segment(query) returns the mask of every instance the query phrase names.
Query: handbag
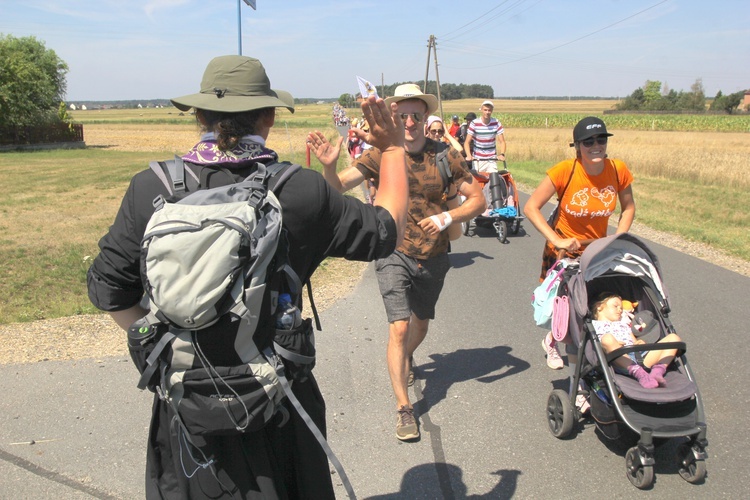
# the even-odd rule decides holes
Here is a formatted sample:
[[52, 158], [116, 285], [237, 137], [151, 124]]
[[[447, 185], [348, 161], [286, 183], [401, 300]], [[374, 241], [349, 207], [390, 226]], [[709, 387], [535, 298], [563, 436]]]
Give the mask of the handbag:
[[538, 285], [532, 294], [532, 298], [531, 302], [533, 307], [534, 319], [537, 325], [546, 328], [550, 328], [553, 312], [554, 300], [558, 293], [565, 269], [568, 265], [566, 260], [558, 260], [554, 264], [548, 271], [546, 276], [542, 283]]

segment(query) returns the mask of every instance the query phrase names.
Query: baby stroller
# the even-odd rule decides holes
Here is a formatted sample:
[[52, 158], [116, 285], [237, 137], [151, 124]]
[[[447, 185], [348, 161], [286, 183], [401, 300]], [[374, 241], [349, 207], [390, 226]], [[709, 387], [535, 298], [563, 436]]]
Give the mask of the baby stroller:
[[[587, 397], [596, 426], [605, 438], [636, 445], [628, 449], [625, 457], [627, 478], [639, 489], [650, 488], [654, 479], [654, 443], [676, 438], [686, 440], [676, 450], [680, 477], [691, 483], [701, 483], [706, 475], [707, 446], [705, 417], [701, 396], [685, 354], [685, 342], [663, 342], [656, 347], [656, 341], [675, 330], [668, 316], [670, 309], [667, 290], [662, 282], [658, 259], [641, 239], [625, 233], [596, 240], [587, 247], [578, 262], [573, 261], [564, 272], [561, 288], [569, 297], [568, 338], [578, 346], [579, 361], [575, 368], [571, 387], [583, 387], [583, 395]], [[606, 354], [594, 329], [590, 312], [590, 299], [607, 290], [630, 300], [638, 301], [635, 317], [637, 322], [646, 325], [642, 332], [633, 332], [647, 344], [621, 348]], [[665, 376], [666, 386], [655, 389], [645, 389], [633, 378], [615, 372], [611, 364], [614, 359], [629, 352], [655, 350], [667, 348], [679, 349]], [[550, 394], [547, 404], [547, 418], [550, 431], [557, 438], [567, 438], [581, 415], [575, 405], [578, 390], [569, 392], [557, 389]]]
[[487, 173], [480, 173], [474, 168], [470, 169], [472, 174], [484, 192], [487, 203], [487, 209], [483, 213], [471, 220], [462, 223], [463, 234], [467, 236], [473, 236], [475, 227], [491, 227], [496, 230], [498, 239], [501, 243], [507, 243], [508, 230], [514, 235], [519, 232], [522, 218], [520, 203], [516, 186], [511, 174], [507, 169], [503, 160], [503, 168], [497, 172]]

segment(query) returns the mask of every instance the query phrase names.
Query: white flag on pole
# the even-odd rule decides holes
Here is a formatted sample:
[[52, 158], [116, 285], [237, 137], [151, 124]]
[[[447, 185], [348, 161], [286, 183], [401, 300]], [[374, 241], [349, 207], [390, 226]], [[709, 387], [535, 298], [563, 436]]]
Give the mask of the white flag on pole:
[[365, 99], [372, 95], [378, 97], [377, 91], [375, 86], [364, 78], [357, 76], [357, 81], [360, 91], [362, 98]]

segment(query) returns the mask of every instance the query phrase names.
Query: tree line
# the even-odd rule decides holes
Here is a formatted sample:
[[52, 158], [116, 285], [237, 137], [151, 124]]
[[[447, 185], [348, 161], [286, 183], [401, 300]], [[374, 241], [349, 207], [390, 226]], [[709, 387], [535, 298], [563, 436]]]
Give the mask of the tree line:
[[[647, 80], [643, 86], [638, 88], [621, 102], [614, 107], [618, 110], [625, 111], [691, 112], [698, 113], [705, 113], [707, 101], [701, 79], [697, 79], [688, 92], [671, 90], [666, 83], [662, 86], [662, 82]], [[720, 89], [708, 108], [708, 111], [732, 114], [738, 112], [738, 107], [744, 96], [744, 90], [725, 96]]]

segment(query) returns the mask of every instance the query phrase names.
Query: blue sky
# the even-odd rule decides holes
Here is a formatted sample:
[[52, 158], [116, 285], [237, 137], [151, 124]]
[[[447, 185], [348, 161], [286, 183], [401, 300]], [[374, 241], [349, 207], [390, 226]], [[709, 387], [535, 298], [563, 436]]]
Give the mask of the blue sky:
[[[671, 89], [687, 91], [699, 77], [709, 98], [721, 89], [725, 94], [750, 88], [750, 2], [743, 0], [708, 2], [681, 0], [609, 0], [587, 1], [548, 0], [394, 1], [257, 0], [257, 11], [241, 3], [242, 53], [262, 60], [274, 88], [287, 90], [297, 97], [337, 97], [343, 93], [357, 93], [357, 74], [376, 84], [423, 80], [427, 64], [427, 42], [431, 34], [436, 36], [440, 83], [478, 83], [492, 86], [496, 96], [626, 96], [649, 80], [660, 80]], [[213, 56], [238, 53], [237, 0], [0, 0], [0, 33], [16, 36], [36, 36], [69, 65], [67, 101], [169, 98], [198, 91], [204, 67]], [[432, 80], [436, 72], [431, 59], [429, 73]]]

